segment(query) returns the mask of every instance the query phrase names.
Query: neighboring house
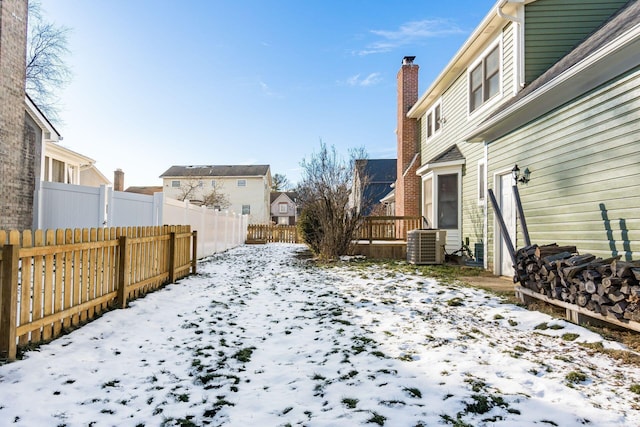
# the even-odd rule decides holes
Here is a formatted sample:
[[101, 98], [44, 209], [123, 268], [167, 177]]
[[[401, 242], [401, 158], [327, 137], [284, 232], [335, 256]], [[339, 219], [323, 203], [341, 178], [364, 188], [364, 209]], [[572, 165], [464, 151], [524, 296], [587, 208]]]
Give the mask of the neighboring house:
[[206, 197], [214, 192], [226, 195], [228, 202], [228, 206], [210, 206], [223, 210], [227, 209], [236, 213], [249, 215], [249, 224], [268, 224], [270, 220], [270, 190], [272, 185], [270, 167], [269, 165], [191, 165], [189, 166], [172, 166], [159, 177], [163, 179], [163, 193], [168, 197], [180, 200], [186, 199], [195, 203], [205, 203]]
[[[511, 275], [513, 271], [491, 206], [486, 196], [488, 188], [494, 191], [515, 247], [524, 246], [521, 227], [516, 220], [512, 170], [517, 165], [522, 172], [529, 171], [531, 180], [519, 180], [521, 199], [532, 242], [542, 244], [576, 245], [579, 251], [604, 257], [619, 255], [629, 259], [640, 251], [640, 195], [636, 189], [640, 179], [640, 7], [639, 1], [615, 0], [535, 0], [516, 1], [500, 0], [405, 116], [406, 120], [415, 120], [420, 141], [403, 141], [405, 147], [419, 146], [421, 191], [420, 208], [433, 227], [447, 230], [447, 250], [457, 249], [463, 241], [484, 245], [485, 266], [500, 275]], [[411, 61], [402, 68], [416, 66]]]
[[31, 227], [33, 215], [33, 196], [35, 184], [38, 154], [34, 152], [35, 146], [33, 142], [34, 134], [29, 130], [26, 121], [24, 108], [25, 88], [25, 66], [28, 5], [26, 1], [0, 1], [0, 135], [0, 229], [10, 229], [23, 230]]
[[126, 188], [125, 192], [140, 194], [148, 195], [152, 195], [158, 192], [163, 192], [163, 187], [161, 186], [131, 186], [127, 188]]
[[35, 135], [34, 143], [38, 147], [37, 151], [41, 156], [37, 170], [37, 181], [55, 182], [96, 187], [103, 185], [111, 186], [111, 182], [95, 167], [95, 160], [64, 147], [59, 144], [62, 139], [59, 133], [33, 101], [27, 95], [25, 99], [26, 113], [25, 117], [27, 124]]
[[396, 179], [397, 159], [359, 159], [355, 161], [354, 184], [352, 194], [351, 205], [356, 206], [361, 213], [365, 216], [375, 214], [380, 215], [385, 213], [384, 206], [382, 203], [382, 199], [389, 194]]
[[298, 217], [298, 208], [296, 203], [297, 197], [297, 193], [293, 192], [272, 192], [270, 196], [271, 204], [271, 220], [274, 224], [281, 225], [295, 225]]

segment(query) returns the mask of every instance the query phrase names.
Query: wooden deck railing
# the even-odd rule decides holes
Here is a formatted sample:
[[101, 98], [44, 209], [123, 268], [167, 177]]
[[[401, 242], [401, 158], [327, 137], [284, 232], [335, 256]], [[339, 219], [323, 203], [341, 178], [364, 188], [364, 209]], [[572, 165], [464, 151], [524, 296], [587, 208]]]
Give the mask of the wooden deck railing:
[[16, 357], [17, 347], [51, 340], [61, 335], [64, 330], [79, 326], [104, 311], [114, 307], [125, 308], [129, 301], [196, 271], [197, 235], [189, 226], [150, 227], [50, 230], [0, 232], [0, 357], [12, 360]]
[[247, 244], [264, 243], [298, 243], [302, 242], [296, 226], [271, 225], [253, 224], [254, 225], [249, 224], [247, 232]]
[[423, 218], [418, 216], [371, 216], [366, 218], [356, 234], [356, 240], [368, 240], [370, 243], [375, 240], [390, 241], [397, 240], [406, 241], [407, 237], [407, 232], [414, 229], [422, 228]]

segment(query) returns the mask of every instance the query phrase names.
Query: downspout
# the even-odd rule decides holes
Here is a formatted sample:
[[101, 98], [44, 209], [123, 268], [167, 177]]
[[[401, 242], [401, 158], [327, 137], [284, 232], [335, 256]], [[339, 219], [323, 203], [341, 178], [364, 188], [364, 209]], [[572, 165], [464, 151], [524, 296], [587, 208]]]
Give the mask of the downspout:
[[501, 9], [508, 3], [524, 4], [524, 0], [502, 0], [496, 7], [496, 13], [498, 17], [513, 22], [516, 28], [514, 35], [514, 55], [516, 59], [515, 61], [517, 68], [516, 74], [517, 76], [516, 83], [517, 85], [514, 91], [516, 93], [525, 86], [524, 75], [524, 18], [521, 16], [514, 16], [505, 14]]

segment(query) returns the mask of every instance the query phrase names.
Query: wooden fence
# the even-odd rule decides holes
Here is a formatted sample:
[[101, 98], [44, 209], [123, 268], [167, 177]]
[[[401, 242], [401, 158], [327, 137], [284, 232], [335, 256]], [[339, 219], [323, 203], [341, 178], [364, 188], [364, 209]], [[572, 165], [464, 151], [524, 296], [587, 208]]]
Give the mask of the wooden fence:
[[356, 233], [356, 240], [368, 240], [370, 243], [375, 240], [386, 241], [396, 240], [407, 241], [407, 231], [421, 228], [423, 223], [423, 218], [418, 216], [371, 216], [365, 218], [363, 223]]
[[246, 244], [280, 243], [299, 243], [303, 241], [298, 234], [297, 226], [269, 225], [263, 225], [249, 224], [247, 231], [247, 235]]
[[61, 335], [64, 331], [78, 326], [111, 308], [125, 308], [128, 300], [135, 299], [167, 283], [172, 283], [196, 270], [197, 233], [188, 226], [158, 226], [150, 227], [71, 229], [0, 232], [0, 357], [12, 360], [16, 359], [17, 347], [49, 341]]

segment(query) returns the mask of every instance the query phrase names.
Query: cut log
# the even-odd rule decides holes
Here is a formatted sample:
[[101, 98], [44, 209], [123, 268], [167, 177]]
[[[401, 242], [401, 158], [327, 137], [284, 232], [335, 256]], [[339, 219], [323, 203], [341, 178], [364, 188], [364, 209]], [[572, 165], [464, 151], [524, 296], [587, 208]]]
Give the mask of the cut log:
[[628, 303], [625, 301], [619, 301], [610, 308], [609, 310], [614, 313], [621, 316], [624, 314], [626, 307], [627, 309]]
[[634, 267], [630, 269], [631, 273], [633, 274], [636, 279], [636, 280], [640, 282], [640, 268], [636, 267]]
[[592, 294], [596, 293], [597, 289], [597, 286], [593, 280], [589, 280], [585, 282], [584, 283], [584, 289], [586, 293]]
[[596, 302], [600, 305], [607, 304], [611, 303], [611, 302], [608, 297], [604, 295], [594, 294], [593, 294], [591, 298], [592, 300]]
[[607, 289], [613, 286], [620, 286], [622, 283], [622, 279], [618, 277], [604, 277], [602, 280], [602, 285]]
[[576, 304], [581, 307], [585, 307], [589, 301], [591, 296], [589, 293], [581, 292], [577, 294], [576, 300]]
[[618, 302], [626, 300], [627, 297], [621, 292], [619, 291], [615, 291], [607, 294], [607, 297], [614, 303], [618, 303]]

